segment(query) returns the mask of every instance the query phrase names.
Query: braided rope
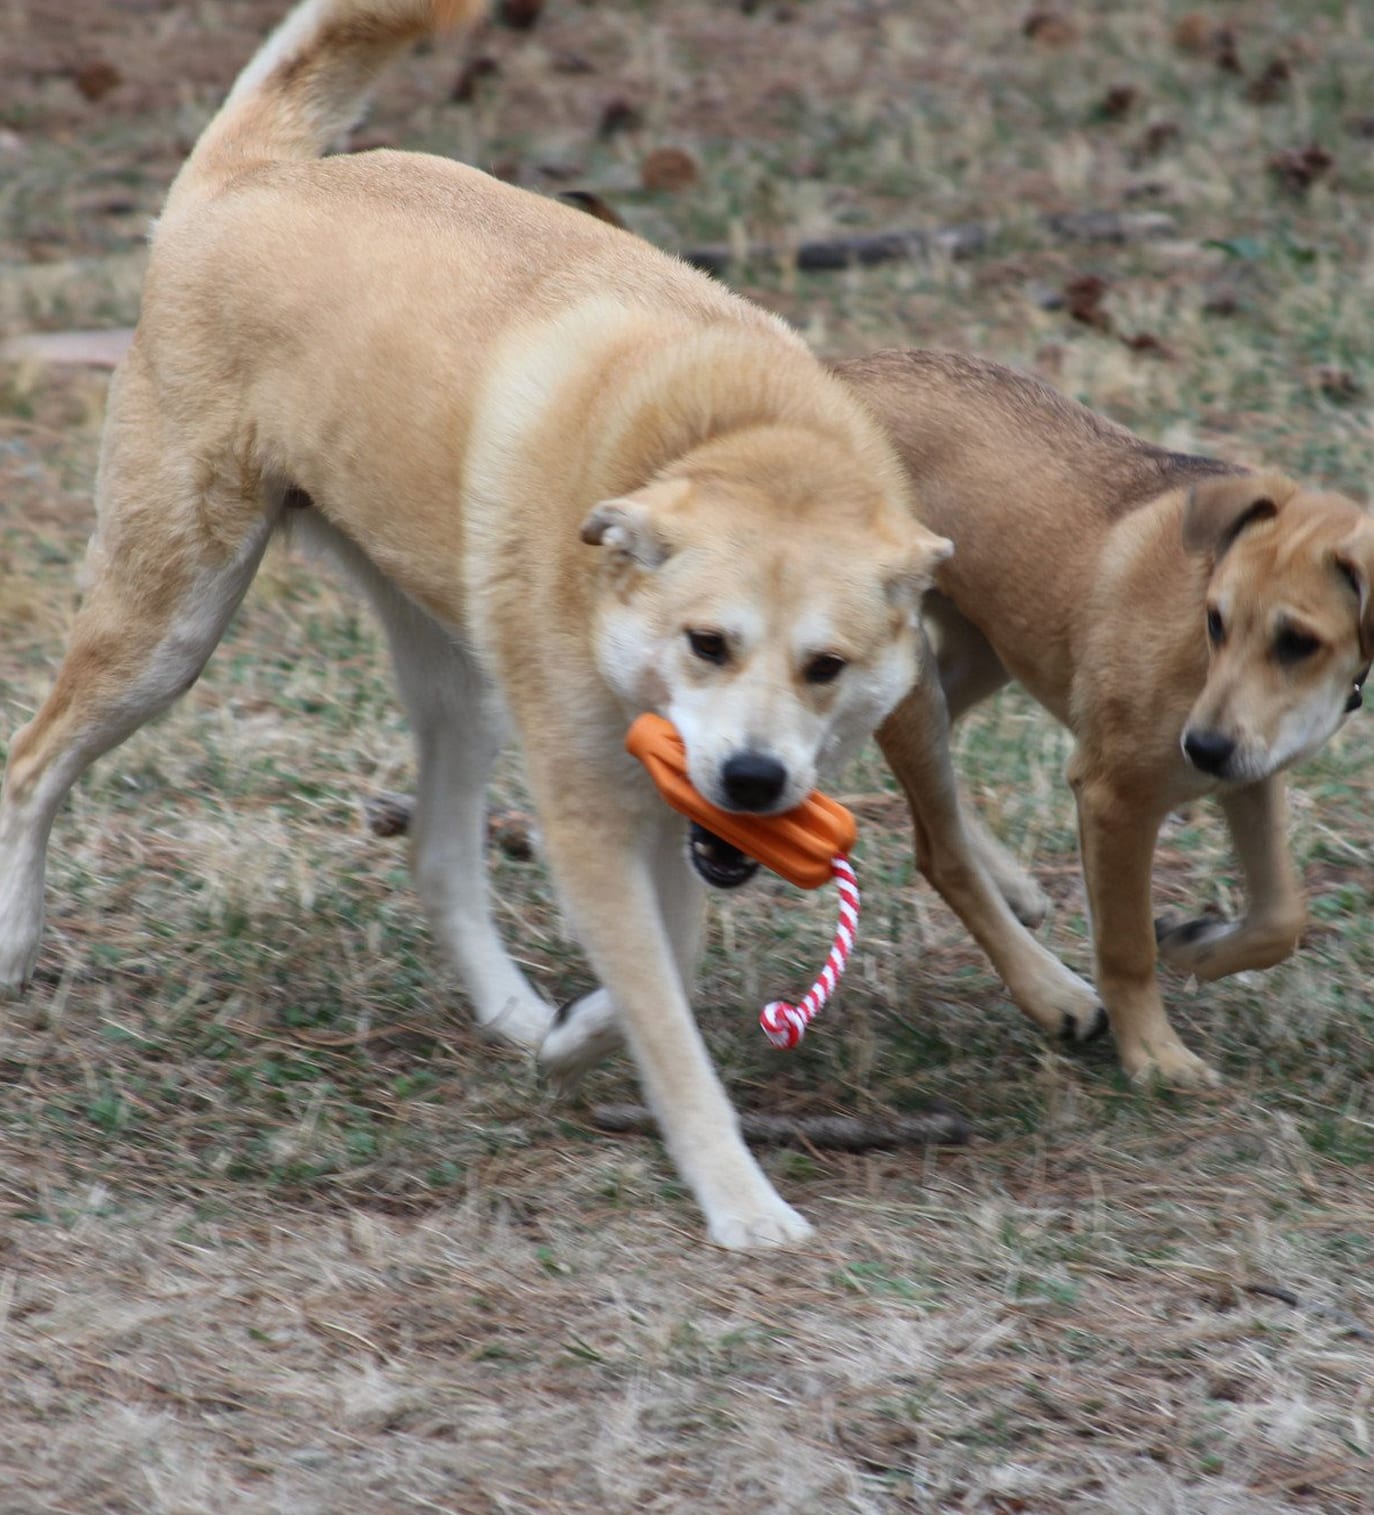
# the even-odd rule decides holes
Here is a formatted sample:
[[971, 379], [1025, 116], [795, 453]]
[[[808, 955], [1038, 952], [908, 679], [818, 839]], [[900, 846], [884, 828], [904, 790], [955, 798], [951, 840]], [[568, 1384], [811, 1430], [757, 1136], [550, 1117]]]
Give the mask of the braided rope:
[[760, 1014], [760, 1025], [770, 1042], [780, 1049], [789, 1050], [797, 1046], [810, 1022], [824, 1005], [838, 984], [855, 941], [859, 917], [860, 896], [854, 871], [846, 857], [839, 855], [832, 860], [832, 870], [839, 896], [839, 914], [834, 941], [823, 969], [807, 994], [799, 1004], [776, 1001], [769, 1003]]

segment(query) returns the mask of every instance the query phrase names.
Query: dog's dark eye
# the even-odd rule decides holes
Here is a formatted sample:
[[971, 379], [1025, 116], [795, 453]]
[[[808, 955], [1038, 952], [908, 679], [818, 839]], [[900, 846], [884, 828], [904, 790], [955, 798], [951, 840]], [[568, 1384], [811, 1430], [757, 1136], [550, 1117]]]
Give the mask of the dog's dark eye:
[[808, 662], [804, 670], [804, 678], [809, 684], [829, 684], [842, 672], [846, 665], [846, 660], [835, 654], [819, 654]]
[[1220, 611], [1213, 607], [1209, 607], [1207, 611], [1207, 634], [1213, 645], [1219, 645], [1225, 640], [1225, 626]]
[[1317, 637], [1291, 628], [1285, 628], [1278, 633], [1274, 643], [1274, 655], [1279, 662], [1285, 664], [1294, 664], [1305, 660], [1317, 652], [1322, 644]]
[[694, 655], [704, 661], [717, 666], [724, 665], [729, 659], [729, 649], [725, 638], [720, 632], [708, 631], [688, 630], [686, 634], [691, 649]]

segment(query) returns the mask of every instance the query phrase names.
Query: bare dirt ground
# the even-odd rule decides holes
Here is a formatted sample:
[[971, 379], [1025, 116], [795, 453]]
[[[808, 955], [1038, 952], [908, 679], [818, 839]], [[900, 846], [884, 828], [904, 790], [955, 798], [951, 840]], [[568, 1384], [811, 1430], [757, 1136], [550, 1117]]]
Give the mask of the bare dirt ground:
[[[409, 746], [374, 630], [344, 591], [285, 551], [270, 562], [208, 674], [175, 712], [97, 767], [58, 822], [39, 980], [0, 1029], [0, 1510], [17, 1515], [612, 1511], [1353, 1513], [1374, 1510], [1374, 899], [1369, 728], [1357, 718], [1295, 785], [1293, 842], [1312, 891], [1313, 929], [1295, 961], [1242, 982], [1164, 986], [1186, 1038], [1227, 1073], [1226, 1088], [1198, 1098], [1148, 1097], [1125, 1087], [1107, 1050], [1065, 1055], [1020, 1023], [978, 954], [914, 873], [898, 800], [873, 757], [843, 785], [861, 817], [865, 934], [844, 993], [796, 1055], [772, 1055], [752, 1025], [758, 1003], [804, 980], [824, 950], [830, 904], [765, 882], [717, 905], [698, 998], [703, 1026], [741, 1106], [778, 1113], [853, 1111], [882, 1122], [944, 1098], [967, 1112], [977, 1134], [967, 1148], [854, 1155], [775, 1150], [769, 1171], [820, 1228], [800, 1254], [748, 1261], [711, 1252], [655, 1141], [595, 1131], [591, 1105], [636, 1094], [623, 1060], [560, 1101], [515, 1057], [481, 1045], [418, 920], [401, 842], [371, 835], [361, 801], [411, 783]], [[1356, 0], [1208, 9], [1098, 2], [1056, 9], [965, 0], [550, 0], [538, 21], [423, 50], [394, 72], [352, 146], [414, 146], [459, 156], [540, 192], [591, 192], [660, 246], [772, 246], [726, 275], [835, 355], [886, 345], [958, 346], [1030, 368], [1157, 440], [1320, 477], [1363, 497], [1373, 465], [1374, 37]], [[280, 7], [271, 0], [11, 0], [0, 7], [0, 334], [129, 326], [137, 317], [144, 230], [184, 152]], [[0, 363], [0, 734], [28, 717], [59, 656], [84, 536], [106, 380], [98, 369]], [[1049, 938], [1078, 967], [1087, 955], [1060, 732], [1013, 694], [970, 723], [959, 744], [971, 791], [1057, 900]], [[537, 859], [510, 839], [518, 822], [492, 840], [503, 927], [552, 997], [588, 986]], [[1240, 887], [1216, 817], [1204, 808], [1169, 823], [1157, 866], [1158, 904], [1235, 911]], [[978, 250], [821, 274], [797, 269], [794, 249], [811, 238], [974, 225]], [[1109, 212], [1126, 241], [1072, 236], [1085, 212]], [[524, 808], [514, 760], [493, 797], [502, 813]]]

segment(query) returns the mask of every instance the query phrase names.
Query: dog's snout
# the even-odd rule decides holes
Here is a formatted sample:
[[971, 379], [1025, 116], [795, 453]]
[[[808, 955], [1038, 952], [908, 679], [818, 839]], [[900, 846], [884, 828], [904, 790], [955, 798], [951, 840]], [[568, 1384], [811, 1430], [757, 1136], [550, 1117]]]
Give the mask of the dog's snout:
[[785, 766], [774, 757], [746, 750], [732, 756], [722, 765], [721, 776], [724, 792], [731, 805], [745, 811], [764, 811], [776, 802], [786, 786], [788, 776]]
[[1184, 733], [1183, 746], [1186, 756], [1201, 771], [1216, 776], [1222, 775], [1235, 750], [1236, 744], [1232, 738], [1212, 730], [1189, 729]]

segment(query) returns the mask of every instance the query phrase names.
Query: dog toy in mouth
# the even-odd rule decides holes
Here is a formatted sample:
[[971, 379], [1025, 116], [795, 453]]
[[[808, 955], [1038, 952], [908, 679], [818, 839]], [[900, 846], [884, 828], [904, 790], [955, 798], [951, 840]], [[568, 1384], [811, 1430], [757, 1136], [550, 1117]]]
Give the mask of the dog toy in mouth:
[[760, 1014], [760, 1025], [775, 1047], [795, 1048], [809, 1023], [833, 993], [852, 949], [859, 918], [859, 891], [847, 855], [854, 843], [857, 827], [850, 811], [816, 790], [795, 809], [776, 815], [728, 811], [712, 804], [695, 789], [687, 773], [685, 747], [671, 721], [649, 712], [633, 722], [626, 738], [626, 749], [643, 763], [665, 801], [692, 821], [691, 861], [707, 882], [730, 888], [746, 881], [760, 862], [800, 888], [815, 889], [834, 878], [840, 896], [839, 918], [831, 951], [819, 976], [800, 1004], [772, 1001]]

